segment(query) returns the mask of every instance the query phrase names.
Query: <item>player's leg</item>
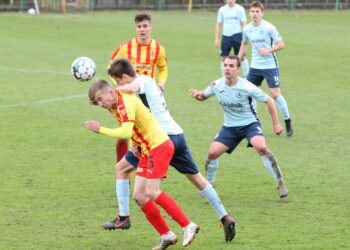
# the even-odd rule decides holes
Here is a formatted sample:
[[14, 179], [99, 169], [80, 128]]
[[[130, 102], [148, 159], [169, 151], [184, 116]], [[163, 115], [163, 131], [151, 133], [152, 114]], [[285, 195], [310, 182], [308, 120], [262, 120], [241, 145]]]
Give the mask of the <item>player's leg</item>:
[[225, 57], [226, 57], [230, 54], [231, 48], [231, 37], [223, 36], [222, 35], [220, 51], [221, 61], [220, 63], [221, 75], [224, 76], [224, 61]]
[[[255, 123], [250, 126], [246, 136], [247, 138], [261, 158], [265, 167], [273, 178], [279, 190], [280, 199], [288, 195], [288, 191], [285, 185], [283, 180], [281, 171], [276, 159], [272, 153], [267, 147], [265, 137], [262, 131], [259, 123]], [[281, 190], [280, 186], [284, 186]]]
[[189, 220], [181, 208], [177, 203], [171, 196], [160, 190], [160, 183], [162, 178], [166, 177], [168, 168], [174, 152], [174, 146], [171, 140], [169, 140], [164, 143], [156, 148], [151, 150], [149, 155], [147, 169], [147, 181], [146, 192], [147, 196], [164, 209], [183, 229], [184, 237], [183, 242], [183, 246], [186, 246], [192, 242], [195, 237], [196, 233], [199, 231], [199, 227], [194, 223]]
[[[158, 244], [154, 249], [165, 249], [169, 246], [175, 244], [177, 241], [177, 237], [170, 229], [162, 215], [159, 209], [153, 201], [147, 197], [146, 193], [147, 179], [145, 176], [146, 175], [146, 171], [142, 172], [137, 172], [137, 175], [135, 177], [134, 190], [133, 197], [136, 202], [140, 207], [142, 212], [144, 213], [146, 218], [149, 222], [155, 229], [159, 233], [160, 237]], [[148, 168], [142, 168], [145, 170]]]
[[[242, 33], [238, 33], [233, 36], [233, 44], [234, 54], [237, 55], [238, 55], [240, 48], [242, 40]], [[241, 61], [241, 66], [244, 77], [246, 78], [249, 72], [249, 64], [248, 60], [245, 55], [243, 55], [243, 59]]]
[[116, 163], [115, 171], [116, 179], [116, 198], [118, 203], [119, 213], [114, 220], [104, 223], [103, 226], [106, 229], [112, 230], [117, 229], [126, 229], [130, 228], [131, 224], [129, 217], [129, 197], [130, 181], [129, 176], [131, 172], [135, 170], [135, 166], [137, 166], [138, 158], [133, 155], [131, 151], [128, 152], [121, 160]]
[[292, 136], [294, 131], [293, 130], [292, 123], [290, 117], [290, 115], [287, 103], [284, 97], [282, 96], [280, 88], [279, 71], [278, 69], [267, 69], [269, 70], [265, 70], [266, 78], [271, 94], [274, 99], [276, 103], [278, 108], [282, 114], [286, 127], [286, 133], [288, 137]]
[[118, 139], [116, 142], [116, 156], [117, 162], [121, 160], [127, 152], [128, 150], [128, 141], [126, 140]]
[[206, 161], [205, 166], [206, 173], [205, 175], [208, 181], [214, 186], [215, 178], [217, 170], [219, 165], [218, 159], [224, 152], [231, 153], [243, 138], [239, 137], [236, 137], [234, 129], [229, 127], [223, 127], [213, 140], [208, 151], [208, 157]]
[[176, 135], [171, 135], [169, 136], [173, 143], [175, 148], [174, 154], [170, 163], [177, 171], [185, 175], [196, 187], [200, 191], [200, 195], [208, 200], [209, 204], [213, 207], [220, 219], [224, 227], [225, 235], [225, 240], [230, 241], [234, 238], [235, 234], [235, 222], [228, 215], [226, 211], [224, 206], [215, 190], [212, 186], [203, 176], [199, 171], [197, 166], [194, 161], [185, 139], [184, 134], [180, 134]]

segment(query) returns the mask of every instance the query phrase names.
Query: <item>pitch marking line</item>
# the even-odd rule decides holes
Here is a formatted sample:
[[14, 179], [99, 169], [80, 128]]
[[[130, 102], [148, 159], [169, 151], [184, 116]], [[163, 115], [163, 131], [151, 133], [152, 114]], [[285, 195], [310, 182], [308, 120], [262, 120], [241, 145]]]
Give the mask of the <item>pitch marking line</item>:
[[62, 97], [56, 98], [46, 99], [30, 102], [24, 102], [11, 104], [5, 105], [1, 105], [0, 108], [2, 109], [9, 108], [13, 108], [26, 106], [30, 106], [40, 104], [52, 103], [57, 102], [74, 99], [85, 97], [87, 98], [87, 94], [81, 94], [79, 95], [74, 95]]
[[59, 71], [46, 70], [34, 69], [14, 68], [4, 67], [0, 67], [0, 71], [15, 71], [19, 72], [34, 73], [45, 73], [54, 74], [65, 75], [69, 75], [70, 73], [69, 71], [65, 72]]

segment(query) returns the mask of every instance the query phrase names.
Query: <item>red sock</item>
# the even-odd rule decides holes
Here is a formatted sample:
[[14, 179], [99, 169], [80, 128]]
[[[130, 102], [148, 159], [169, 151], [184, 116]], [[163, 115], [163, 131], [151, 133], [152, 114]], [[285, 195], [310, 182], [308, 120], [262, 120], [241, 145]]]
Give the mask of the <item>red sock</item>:
[[141, 209], [144, 213], [147, 219], [150, 223], [158, 232], [161, 235], [165, 234], [170, 231], [170, 229], [162, 216], [160, 211], [154, 202], [150, 199], [143, 205], [143, 207]]
[[163, 192], [161, 192], [161, 194], [156, 198], [155, 202], [163, 208], [168, 214], [170, 216], [182, 227], [186, 227], [190, 222], [189, 220], [184, 213], [181, 208], [172, 197]]
[[127, 152], [128, 148], [128, 142], [129, 141], [125, 140], [118, 139], [116, 143], [116, 151], [117, 161], [120, 161], [124, 156]]

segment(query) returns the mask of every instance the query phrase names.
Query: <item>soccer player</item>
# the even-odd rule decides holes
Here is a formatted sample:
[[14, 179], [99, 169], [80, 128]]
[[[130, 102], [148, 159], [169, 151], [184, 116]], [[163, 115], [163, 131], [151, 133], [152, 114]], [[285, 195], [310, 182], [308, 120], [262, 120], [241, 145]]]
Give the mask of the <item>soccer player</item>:
[[258, 1], [255, 1], [250, 4], [250, 16], [252, 20], [244, 29], [242, 41], [239, 54], [238, 56], [242, 59], [245, 54], [249, 40], [252, 46], [252, 57], [251, 64], [247, 80], [259, 87], [264, 79], [266, 79], [268, 85], [272, 96], [275, 100], [278, 107], [282, 114], [285, 121], [286, 131], [287, 136], [289, 137], [293, 135], [293, 129], [289, 111], [285, 98], [281, 95], [279, 70], [275, 52], [283, 49], [285, 45], [275, 26], [268, 22], [262, 19], [264, 12], [264, 7], [262, 3]]
[[[222, 32], [220, 56], [221, 56], [221, 70], [223, 76], [224, 74], [224, 69], [223, 64], [224, 58], [230, 54], [231, 49], [233, 49], [235, 55], [238, 55], [242, 39], [242, 31], [246, 24], [246, 14], [244, 8], [240, 5], [236, 3], [236, 0], [226, 0], [226, 5], [219, 8], [217, 18], [217, 22], [215, 28], [215, 47], [218, 48], [220, 43], [219, 36], [222, 28], [223, 32]], [[242, 70], [245, 77], [248, 75], [249, 69], [249, 64], [247, 59], [242, 60]]]
[[[125, 58], [129, 59], [136, 69], [136, 73], [147, 75], [155, 79], [156, 75], [156, 69], [158, 69], [158, 85], [161, 90], [164, 91], [164, 86], [168, 76], [167, 59], [164, 47], [157, 41], [151, 38], [152, 25], [151, 21], [152, 21], [151, 15], [144, 13], [140, 13], [135, 16], [134, 20], [136, 28], [136, 37], [126, 41], [119, 45], [117, 49], [113, 53], [111, 57], [111, 62], [117, 58]], [[116, 149], [117, 161], [121, 160], [127, 151], [128, 147], [127, 141], [123, 140], [117, 140], [116, 145]], [[140, 96], [143, 101], [144, 96]]]
[[[117, 90], [132, 93], [144, 94], [147, 100], [148, 105], [151, 111], [154, 115], [162, 128], [168, 135], [172, 141], [175, 147], [175, 151], [172, 159], [170, 163], [177, 171], [185, 175], [200, 191], [200, 195], [206, 198], [215, 210], [223, 225], [226, 241], [232, 241], [235, 235], [235, 223], [227, 213], [215, 190], [201, 174], [198, 169], [187, 146], [185, 138], [182, 129], [171, 116], [162, 93], [153, 79], [144, 75], [137, 75], [131, 63], [126, 59], [116, 59], [111, 65], [108, 71], [109, 74], [118, 84]], [[118, 162], [116, 166], [116, 172], [117, 182], [121, 184], [117, 187], [117, 197], [119, 208], [119, 215], [112, 221], [105, 223], [103, 227], [110, 230], [119, 229], [128, 229], [131, 225], [129, 217], [129, 181], [128, 176], [137, 166], [139, 159], [129, 150], [123, 159]]]
[[189, 245], [194, 239], [199, 227], [188, 219], [180, 207], [172, 197], [160, 190], [160, 183], [162, 179], [166, 177], [168, 168], [174, 152], [174, 145], [167, 135], [163, 132], [156, 120], [150, 112], [142, 103], [139, 98], [133, 95], [127, 94], [114, 90], [106, 80], [99, 80], [90, 87], [89, 94], [90, 103], [98, 105], [102, 108], [109, 110], [119, 122], [120, 126], [114, 129], [103, 127], [96, 121], [86, 121], [85, 125], [90, 131], [121, 139], [130, 139], [136, 145], [140, 147], [140, 159], [137, 167], [133, 197], [150, 223], [157, 231], [160, 235], [160, 239], [158, 245], [153, 249], [165, 249], [169, 246], [177, 243], [177, 236], [171, 231], [156, 205], [162, 207], [183, 229], [183, 246]]
[[278, 189], [280, 198], [288, 196], [288, 190], [283, 180], [281, 172], [276, 159], [267, 146], [264, 133], [263, 132], [255, 109], [251, 99], [261, 102], [266, 103], [271, 117], [275, 134], [279, 135], [283, 131], [279, 122], [274, 102], [268, 95], [259, 88], [246, 80], [239, 77], [240, 65], [240, 59], [236, 56], [229, 56], [224, 60], [225, 76], [214, 81], [205, 90], [199, 91], [191, 88], [190, 92], [191, 96], [197, 100], [203, 101], [215, 95], [224, 111], [224, 123], [222, 128], [212, 142], [208, 152], [208, 158], [206, 164], [208, 182], [214, 183], [216, 171], [218, 167], [218, 158], [225, 152], [231, 154], [238, 144], [245, 138], [249, 141], [261, 158], [265, 167], [274, 179]]

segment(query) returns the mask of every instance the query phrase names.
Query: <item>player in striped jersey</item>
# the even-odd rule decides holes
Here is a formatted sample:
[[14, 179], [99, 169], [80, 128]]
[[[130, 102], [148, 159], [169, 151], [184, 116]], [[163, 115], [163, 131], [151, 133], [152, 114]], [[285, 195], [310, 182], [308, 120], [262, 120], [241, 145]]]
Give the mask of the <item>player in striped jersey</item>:
[[[203, 177], [194, 161], [186, 142], [184, 134], [182, 129], [172, 117], [167, 107], [166, 102], [162, 93], [153, 79], [144, 75], [137, 75], [130, 62], [126, 59], [117, 59], [112, 63], [108, 73], [120, 83], [116, 89], [120, 91], [141, 94], [145, 94], [148, 106], [162, 128], [170, 138], [174, 144], [175, 150], [173, 157], [170, 163], [177, 171], [185, 175], [199, 190], [201, 196], [205, 197], [216, 212], [224, 228], [225, 238], [226, 241], [232, 241], [235, 236], [235, 223], [230, 217], [226, 211], [224, 206], [215, 190], [209, 182]], [[129, 217], [129, 181], [128, 176], [137, 166], [139, 159], [129, 150], [124, 158], [117, 163], [116, 170], [117, 186], [116, 191], [119, 210], [119, 214], [114, 220], [104, 223], [103, 227], [110, 230], [121, 229], [128, 229], [131, 225]]]
[[90, 87], [89, 94], [90, 103], [98, 105], [102, 108], [109, 110], [115, 117], [119, 123], [120, 127], [113, 129], [102, 127], [98, 121], [86, 121], [85, 125], [90, 131], [121, 139], [129, 139], [140, 148], [140, 159], [137, 167], [135, 180], [133, 197], [152, 226], [156, 229], [160, 236], [159, 243], [155, 249], [165, 249], [169, 246], [177, 243], [177, 236], [171, 231], [156, 205], [161, 207], [183, 228], [183, 246], [189, 245], [194, 239], [199, 227], [188, 219], [181, 208], [171, 196], [160, 190], [160, 186], [161, 180], [167, 176], [167, 171], [174, 152], [174, 146], [172, 142], [160, 127], [155, 118], [136, 96], [120, 92], [115, 90], [104, 80], [98, 80]]
[[[164, 47], [157, 41], [151, 38], [152, 22], [151, 15], [145, 13], [137, 14], [134, 19], [136, 28], [136, 37], [126, 41], [119, 45], [117, 49], [113, 53], [111, 57], [111, 62], [117, 58], [125, 58], [129, 59], [136, 69], [137, 74], [144, 74], [156, 79], [156, 70], [158, 70], [158, 85], [161, 90], [164, 91], [164, 86], [168, 76], [167, 59]], [[117, 161], [121, 160], [127, 151], [128, 148], [127, 141], [123, 140], [117, 140], [116, 147]], [[144, 100], [144, 96], [140, 95], [141, 99]]]

